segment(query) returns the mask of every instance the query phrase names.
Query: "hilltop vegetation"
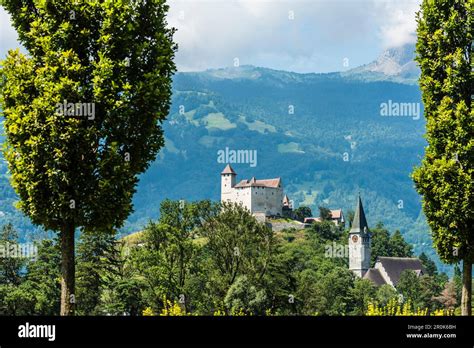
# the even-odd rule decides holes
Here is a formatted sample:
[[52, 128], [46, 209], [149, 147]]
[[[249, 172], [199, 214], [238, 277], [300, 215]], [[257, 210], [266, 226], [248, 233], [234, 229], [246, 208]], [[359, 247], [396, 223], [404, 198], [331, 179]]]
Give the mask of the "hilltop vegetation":
[[[348, 240], [348, 231], [328, 221], [316, 223], [310, 228], [298, 231], [291, 229], [275, 234], [240, 206], [214, 204], [208, 201], [185, 203], [167, 200], [162, 203], [160, 220], [149, 223], [143, 231], [118, 241], [108, 234], [83, 234], [77, 248], [77, 312], [83, 315], [336, 315], [359, 315], [370, 314], [396, 302], [403, 306], [422, 310], [424, 314], [453, 312], [458, 305], [459, 273], [451, 283], [445, 274], [440, 274], [431, 260], [421, 255], [427, 274], [419, 278], [409, 272], [403, 275], [396, 290], [388, 285], [377, 288], [369, 281], [357, 278], [348, 268], [347, 256], [336, 251], [340, 246], [343, 250]], [[41, 243], [37, 261], [22, 260], [20, 264], [0, 264], [0, 284], [0, 314], [57, 314], [59, 289], [57, 256], [53, 252], [57, 246], [56, 242], [46, 240]], [[390, 237], [383, 225], [373, 229], [374, 253], [382, 253], [386, 256], [412, 256], [412, 249], [397, 233]], [[17, 241], [11, 227], [7, 226], [0, 235], [0, 243]], [[26, 265], [27, 273], [19, 272]], [[403, 294], [404, 300], [400, 303], [399, 294]]]
[[[370, 227], [382, 220], [390, 230], [399, 230], [417, 253], [427, 252], [444, 271], [450, 269], [440, 263], [432, 248], [428, 228], [421, 210], [420, 198], [414, 189], [409, 174], [422, 157], [424, 144], [424, 119], [414, 120], [410, 117], [380, 117], [380, 104], [389, 100], [396, 102], [421, 102], [418, 86], [387, 81], [365, 81], [341, 74], [300, 74], [246, 66], [195, 73], [177, 73], [174, 78], [172, 110], [164, 126], [166, 145], [150, 168], [141, 178], [134, 200], [134, 210], [121, 233], [123, 235], [143, 229], [148, 220], [159, 218], [159, 204], [165, 198], [191, 200], [209, 199], [218, 201], [220, 193], [220, 173], [224, 165], [217, 162], [217, 152], [226, 148], [257, 150], [257, 166], [252, 168], [247, 164], [234, 164], [240, 178], [281, 176], [286, 191], [297, 207], [300, 203], [309, 206], [314, 210], [321, 205], [333, 208], [352, 209], [359, 190], [363, 196]], [[6, 221], [13, 220], [23, 236], [31, 229], [11, 206], [15, 198], [3, 175], [0, 187], [1, 211], [7, 215]]]

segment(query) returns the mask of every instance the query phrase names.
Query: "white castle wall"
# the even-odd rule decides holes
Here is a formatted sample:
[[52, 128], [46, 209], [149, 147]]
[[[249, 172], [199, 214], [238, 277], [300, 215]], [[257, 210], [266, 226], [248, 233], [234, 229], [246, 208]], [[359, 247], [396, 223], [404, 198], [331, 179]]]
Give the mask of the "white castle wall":
[[235, 188], [236, 180], [236, 176], [229, 174], [221, 174], [221, 201], [223, 202], [227, 201], [239, 204], [240, 203], [252, 213], [263, 212], [268, 216], [271, 215], [282, 215], [282, 210], [283, 191], [282, 187], [276, 188], [254, 186], [239, 188]]
[[221, 201], [233, 201], [234, 199], [234, 191], [233, 186], [235, 186], [236, 177], [235, 175], [227, 174], [222, 174], [221, 177]]
[[251, 187], [251, 208], [252, 206], [251, 212], [265, 212], [267, 216], [270, 215], [282, 215], [282, 208], [283, 192], [282, 188], [256, 187]]
[[252, 198], [250, 188], [234, 188], [232, 193], [231, 196], [231, 202], [238, 203], [240, 203], [250, 211], [252, 212]]

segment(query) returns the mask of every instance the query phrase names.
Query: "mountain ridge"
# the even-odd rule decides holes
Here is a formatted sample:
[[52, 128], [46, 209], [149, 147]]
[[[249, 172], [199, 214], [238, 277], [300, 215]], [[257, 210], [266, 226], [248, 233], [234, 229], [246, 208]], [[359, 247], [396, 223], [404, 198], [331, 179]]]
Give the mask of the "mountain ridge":
[[[232, 164], [240, 178], [282, 177], [285, 191], [296, 204], [310, 206], [316, 215], [318, 205], [342, 209], [346, 212], [354, 208], [357, 192], [361, 191], [370, 227], [382, 220], [392, 232], [398, 228], [419, 254], [422, 250], [437, 260], [438, 265], [447, 270], [447, 266], [441, 265], [432, 248], [428, 228], [421, 209], [420, 199], [409, 176], [414, 166], [419, 165], [426, 143], [423, 137], [425, 130], [423, 118], [416, 120], [405, 117], [382, 117], [380, 107], [385, 102], [422, 103], [419, 87], [411, 83], [395, 81], [393, 76], [383, 74], [385, 79], [372, 79], [373, 70], [350, 75], [346, 72], [301, 74], [248, 66], [234, 68], [214, 69], [201, 72], [179, 72], [174, 77], [172, 103], [168, 120], [163, 124], [166, 144], [148, 170], [141, 177], [134, 199], [135, 211], [126, 222], [121, 235], [141, 230], [148, 220], [158, 218], [160, 202], [165, 198], [192, 200], [208, 199], [220, 200], [220, 173], [225, 165], [217, 161], [218, 151], [227, 148], [257, 150], [258, 164], [253, 168], [246, 163]], [[11, 207], [16, 198], [7, 180], [6, 165], [0, 161], [0, 201], [3, 221], [14, 220], [23, 233], [34, 230], [30, 223]]]
[[415, 56], [415, 44], [407, 44], [400, 47], [386, 49], [380, 54], [378, 58], [371, 62], [348, 70], [343, 71], [325, 72], [311, 72], [303, 73], [249, 65], [231, 66], [227, 67], [207, 69], [202, 71], [182, 72], [178, 72], [178, 74], [194, 75], [204, 75], [210, 78], [221, 79], [244, 79], [255, 80], [262, 77], [266, 74], [272, 74], [273, 76], [286, 77], [298, 81], [302, 81], [320, 78], [336, 78], [340, 77], [362, 81], [372, 82], [377, 81], [387, 81], [405, 84], [416, 84], [420, 74], [419, 68], [414, 60]]

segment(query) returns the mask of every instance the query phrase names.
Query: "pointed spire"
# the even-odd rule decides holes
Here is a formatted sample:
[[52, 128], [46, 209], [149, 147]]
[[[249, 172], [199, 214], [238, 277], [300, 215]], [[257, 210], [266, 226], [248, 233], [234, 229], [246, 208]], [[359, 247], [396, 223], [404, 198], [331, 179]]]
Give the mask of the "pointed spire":
[[232, 167], [228, 164], [227, 165], [221, 173], [221, 175], [224, 174], [229, 174], [236, 175], [236, 174]]
[[350, 233], [361, 233], [368, 232], [368, 226], [363, 207], [362, 202], [360, 197], [360, 193], [359, 192], [358, 201], [351, 228]]

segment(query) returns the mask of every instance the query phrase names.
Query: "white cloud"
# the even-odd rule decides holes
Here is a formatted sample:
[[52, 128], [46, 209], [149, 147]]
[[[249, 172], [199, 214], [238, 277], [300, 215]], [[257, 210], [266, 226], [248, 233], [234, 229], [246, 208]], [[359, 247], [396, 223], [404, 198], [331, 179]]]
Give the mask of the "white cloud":
[[[280, 0], [267, 1], [263, 0], [205, 1], [170, 0], [169, 23], [178, 29], [175, 37], [180, 47], [177, 57], [179, 70], [200, 70], [212, 67], [230, 66], [236, 56], [242, 64], [265, 64], [266, 66], [303, 72], [341, 70], [340, 62], [343, 57], [349, 57], [354, 64], [362, 64], [374, 59], [382, 48], [398, 46], [415, 40], [415, 12], [418, 8], [419, 0], [357, 0], [353, 1], [307, 0]], [[294, 20], [289, 19], [290, 10], [294, 15]]]
[[[179, 70], [184, 71], [231, 66], [235, 57], [239, 58], [241, 64], [249, 64], [265, 66], [273, 68], [305, 72], [342, 70], [342, 58], [349, 57], [352, 67], [367, 63], [376, 57], [383, 48], [398, 46], [415, 40], [415, 13], [421, 0], [211, 0], [169, 0], [170, 10], [168, 17], [168, 23], [178, 29], [175, 38], [179, 46], [176, 60]], [[0, 7], [0, 58], [5, 56], [8, 49], [18, 47], [17, 36], [11, 25], [8, 14]], [[289, 19], [290, 11], [294, 16], [294, 20]]]
[[414, 43], [416, 40], [416, 13], [419, 9], [421, 0], [389, 1], [379, 2], [381, 1], [374, 0], [375, 9], [379, 26], [379, 34], [384, 48], [398, 47], [408, 43]]

